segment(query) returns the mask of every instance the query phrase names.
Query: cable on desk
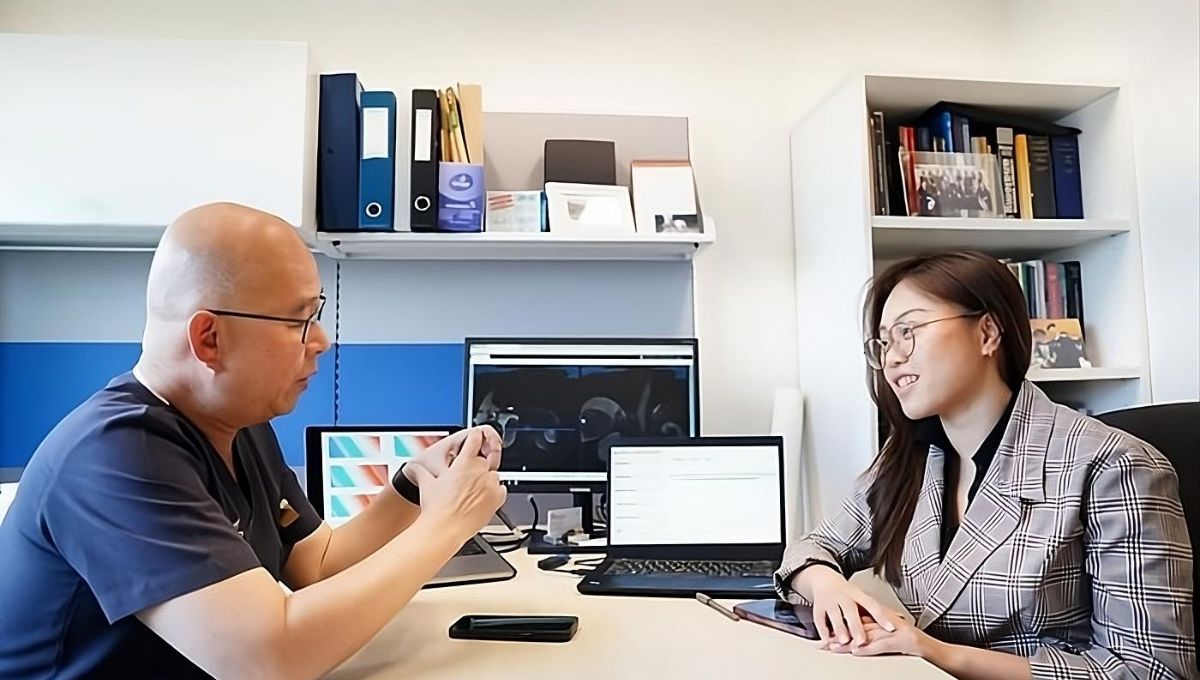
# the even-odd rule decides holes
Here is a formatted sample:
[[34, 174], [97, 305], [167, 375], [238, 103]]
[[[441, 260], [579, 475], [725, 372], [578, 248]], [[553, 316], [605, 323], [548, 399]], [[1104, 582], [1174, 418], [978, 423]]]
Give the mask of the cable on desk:
[[601, 492], [601, 502], [596, 506], [593, 514], [598, 515], [600, 520], [604, 525], [607, 528], [609, 518], [608, 513], [608, 501], [607, 492]]
[[543, 570], [549, 572], [575, 576], [578, 577], [584, 577], [592, 573], [592, 569], [573, 569], [569, 570], [563, 569], [554, 569], [552, 570]]
[[498, 554], [502, 554], [516, 551], [527, 541], [528, 541], [536, 528], [539, 520], [540, 511], [531, 493], [527, 497], [532, 507], [533, 513], [533, 521], [529, 529], [522, 529], [524, 535], [514, 540], [506, 541], [489, 542]]

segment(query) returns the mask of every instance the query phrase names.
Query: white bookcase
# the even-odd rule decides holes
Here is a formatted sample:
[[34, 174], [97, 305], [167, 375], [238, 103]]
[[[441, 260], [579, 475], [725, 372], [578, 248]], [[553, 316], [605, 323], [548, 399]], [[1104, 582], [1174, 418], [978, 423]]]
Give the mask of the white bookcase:
[[[805, 454], [810, 462], [810, 515], [819, 517], [833, 508], [858, 474], [867, 468], [878, 448], [878, 414], [866, 391], [861, 308], [865, 286], [872, 274], [895, 261], [912, 255], [969, 248], [1013, 259], [1079, 260], [1082, 269], [1086, 347], [1093, 369], [1032, 370], [1028, 375], [1054, 399], [1080, 403], [1096, 413], [1151, 400], [1144, 284], [1136, 200], [1136, 182], [1127, 94], [1117, 85], [1026, 83], [860, 74], [842, 85], [795, 124], [791, 137], [800, 377], [806, 401]], [[1036, 220], [875, 216], [873, 212], [868, 117], [874, 110], [895, 121], [920, 113], [940, 100], [1002, 108], [1079, 128], [1085, 220]]]

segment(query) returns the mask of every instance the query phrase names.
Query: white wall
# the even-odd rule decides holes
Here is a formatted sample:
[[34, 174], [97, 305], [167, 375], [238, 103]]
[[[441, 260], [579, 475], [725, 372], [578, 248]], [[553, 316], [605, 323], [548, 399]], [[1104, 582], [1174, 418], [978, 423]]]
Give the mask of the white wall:
[[[1057, 5], [1030, 0], [972, 3], [933, 0], [916, 11], [886, 0], [823, 3], [794, 1], [526, 0], [441, 2], [386, 0], [255, 2], [216, 0], [200, 3], [124, 0], [100, 3], [59, 0], [5, 0], [0, 6], [0, 30], [168, 37], [256, 38], [307, 41], [315, 68], [324, 71], [355, 70], [368, 87], [398, 91], [469, 81], [483, 83], [488, 110], [558, 111], [679, 114], [691, 117], [693, 155], [704, 208], [719, 220], [718, 244], [697, 259], [698, 330], [702, 340], [705, 429], [713, 433], [767, 431], [773, 388], [797, 382], [797, 344], [787, 134], [795, 118], [854, 71], [1049, 80], [1085, 77], [1120, 81], [1132, 76], [1139, 105], [1137, 140], [1149, 287], [1155, 297], [1168, 290], [1191, 306], [1152, 301], [1150, 311], [1156, 396], [1180, 398], [1200, 394], [1197, 355], [1196, 262], [1175, 246], [1184, 242], [1197, 252], [1196, 157], [1175, 153], [1181, 141], [1196, 147], [1195, 0], [1151, 0], [1173, 16], [1142, 10], [1137, 36], [1111, 37], [1122, 22], [1083, 0]], [[921, 18], [936, 17], [939, 36], [919, 36]], [[1167, 105], [1191, 105], [1191, 111], [1139, 115]], [[1166, 357], [1187, 353], [1183, 371]], [[448, 34], [457, 37], [456, 49], [441, 45]], [[1075, 23], [1047, 25], [1058, 16]], [[1159, 40], [1164, 31], [1180, 40]]]
[[1147, 0], [1135, 13], [1131, 41], [1136, 159], [1147, 288], [1153, 395], [1156, 401], [1197, 399], [1200, 394], [1200, 243], [1200, 94], [1200, 4], [1192, 0]]
[[1200, 398], [1200, 153], [1200, 4], [1193, 0], [1094, 0], [1089, 2], [1060, 0], [1015, 0], [1009, 3], [1010, 54], [1015, 65], [1035, 73], [1051, 64], [1066, 78], [1100, 79], [1125, 85], [1131, 94], [1131, 110], [1150, 342], [1151, 382], [1154, 402]]

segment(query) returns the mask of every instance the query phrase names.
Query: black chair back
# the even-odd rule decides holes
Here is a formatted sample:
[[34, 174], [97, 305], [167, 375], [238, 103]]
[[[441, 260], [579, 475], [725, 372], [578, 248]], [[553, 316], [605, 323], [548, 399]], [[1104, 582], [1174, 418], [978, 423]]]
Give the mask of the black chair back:
[[[1112, 427], [1122, 430], [1148, 443], [1162, 453], [1174, 466], [1180, 485], [1180, 494], [1193, 551], [1193, 585], [1200, 584], [1200, 555], [1197, 550], [1197, 541], [1200, 536], [1200, 402], [1176, 402], [1123, 409], [1098, 415], [1097, 419]], [[1196, 623], [1194, 630], [1200, 631], [1200, 607], [1194, 603], [1193, 612]]]

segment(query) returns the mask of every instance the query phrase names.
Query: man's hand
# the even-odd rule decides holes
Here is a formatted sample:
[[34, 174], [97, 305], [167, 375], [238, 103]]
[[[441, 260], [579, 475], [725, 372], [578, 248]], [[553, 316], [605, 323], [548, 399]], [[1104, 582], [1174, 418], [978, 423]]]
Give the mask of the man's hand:
[[415, 484], [420, 485], [420, 478], [413, 466], [419, 466], [435, 478], [445, 474], [456, 457], [460, 455], [480, 456], [486, 459], [490, 471], [498, 470], [501, 461], [502, 439], [495, 429], [486, 425], [465, 429], [450, 435], [435, 443], [412, 458], [403, 468], [403, 474]]
[[[422, 506], [420, 522], [428, 522], [441, 531], [460, 532], [464, 541], [483, 527], [503, 504], [507, 495], [506, 488], [500, 484], [498, 473], [490, 469], [485, 457], [465, 451], [457, 457], [440, 477], [434, 477], [422, 466], [415, 467], [418, 481], [422, 489]], [[473, 431], [466, 439], [466, 444], [478, 450], [481, 436]]]

